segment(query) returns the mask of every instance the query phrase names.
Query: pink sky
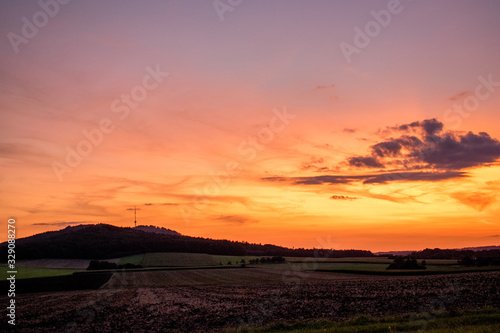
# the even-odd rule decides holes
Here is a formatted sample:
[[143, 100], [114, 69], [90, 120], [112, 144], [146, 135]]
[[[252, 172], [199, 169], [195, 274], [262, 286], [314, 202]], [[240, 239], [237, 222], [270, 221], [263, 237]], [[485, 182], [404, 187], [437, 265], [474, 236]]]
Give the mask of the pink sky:
[[[152, 1], [145, 3], [126, 1], [72, 1], [67, 4], [46, 0], [46, 11], [36, 2], [3, 1], [0, 5], [0, 32], [4, 36], [0, 50], [0, 149], [1, 187], [0, 200], [4, 219], [17, 219], [18, 238], [79, 223], [108, 223], [119, 226], [133, 226], [132, 207], [137, 206], [139, 223], [166, 227], [188, 235], [302, 247], [360, 248], [376, 251], [490, 245], [499, 244], [499, 191], [500, 123], [500, 37], [500, 4], [496, 1], [244, 1], [235, 6], [215, 8], [211, 1]], [[378, 27], [364, 47], [356, 43], [358, 29]], [[347, 57], [341, 45], [347, 44], [359, 50]], [[36, 35], [26, 35], [26, 23], [36, 28]], [[80, 152], [81, 157], [68, 157], [68, 150]], [[375, 20], [388, 14], [384, 26]]]

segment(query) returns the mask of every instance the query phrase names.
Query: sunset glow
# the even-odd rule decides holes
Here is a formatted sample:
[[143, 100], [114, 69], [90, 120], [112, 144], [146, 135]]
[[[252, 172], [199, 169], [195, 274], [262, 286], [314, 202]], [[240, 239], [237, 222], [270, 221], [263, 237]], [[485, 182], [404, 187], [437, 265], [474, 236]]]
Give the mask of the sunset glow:
[[500, 141], [500, 28], [499, 1], [249, 1], [223, 10], [209, 1], [152, 1], [145, 3], [129, 1], [74, 1], [59, 5], [44, 25], [36, 13], [48, 11], [35, 2], [3, 1], [0, 5], [0, 30], [3, 36], [0, 52], [0, 125], [1, 208], [4, 220], [15, 217], [19, 238], [76, 224], [99, 223], [133, 227], [133, 207], [137, 206], [137, 223], [173, 229], [184, 235], [310, 248], [363, 249], [374, 251], [411, 250], [496, 245], [500, 244]]

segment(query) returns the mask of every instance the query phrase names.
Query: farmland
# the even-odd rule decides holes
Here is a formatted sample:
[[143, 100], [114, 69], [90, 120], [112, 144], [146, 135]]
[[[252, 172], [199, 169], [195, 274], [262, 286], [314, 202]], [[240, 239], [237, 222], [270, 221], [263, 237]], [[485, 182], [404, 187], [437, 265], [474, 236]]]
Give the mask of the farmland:
[[[387, 266], [393, 261], [383, 257], [363, 258], [304, 258], [288, 257], [284, 264], [248, 264], [249, 260], [259, 257], [157, 252], [112, 259], [108, 260], [119, 264], [132, 263], [144, 268], [86, 272], [83, 268], [90, 262], [73, 259], [48, 259], [24, 261], [19, 268], [18, 320], [20, 332], [67, 331], [87, 331], [112, 332], [117, 330], [136, 331], [193, 332], [199, 331], [228, 332], [385, 332], [393, 330], [412, 332], [424, 329], [433, 332], [454, 332], [458, 326], [494, 333], [498, 326], [500, 303], [500, 271], [479, 271], [495, 269], [499, 267], [465, 268], [457, 265], [456, 260], [428, 260], [426, 272], [434, 275], [416, 276], [420, 271], [386, 271]], [[22, 278], [70, 274], [74, 272], [78, 274], [34, 279]], [[243, 260], [247, 263], [246, 268], [236, 264]], [[478, 272], [465, 272], [466, 268]], [[397, 276], [398, 272], [408, 276]], [[479, 313], [470, 310], [481, 309]]]
[[[278, 264], [248, 264], [251, 256], [226, 256], [190, 253], [156, 252], [111, 259], [114, 263], [133, 263], [144, 268], [86, 272], [82, 269], [89, 261], [53, 259], [25, 261], [19, 269], [18, 319], [20, 332], [61, 331], [86, 331], [113, 332], [118, 330], [138, 331], [193, 332], [197, 331], [258, 332], [385, 332], [395, 328], [409, 332], [432, 328], [440, 332], [452, 332], [455, 327], [476, 327], [480, 317], [482, 332], [494, 332], [498, 325], [489, 323], [498, 319], [500, 304], [500, 272], [464, 272], [455, 260], [427, 260], [427, 272], [435, 275], [417, 276], [411, 271], [386, 271], [387, 265], [393, 261], [386, 258], [287, 258], [287, 262]], [[76, 271], [80, 273], [70, 276], [33, 279], [21, 279], [26, 277], [61, 274], [70, 274]], [[492, 308], [479, 313], [458, 312], [486, 308]], [[247, 266], [234, 265], [243, 259]], [[412, 275], [396, 277], [397, 272]], [[494, 267], [470, 269], [499, 269]]]
[[284, 281], [300, 278], [309, 281], [319, 281], [368, 279], [369, 277], [363, 275], [341, 274], [328, 274], [313, 272], [307, 272], [279, 269], [275, 267], [260, 268], [254, 268], [203, 269], [183, 270], [170, 270], [136, 271], [115, 273], [108, 282], [101, 287], [101, 289], [132, 288], [153, 287], [189, 286], [206, 285], [233, 285], [259, 283], [280, 283]]
[[[410, 315], [402, 316], [389, 316], [378, 318], [363, 315], [359, 315], [351, 319], [345, 321], [337, 322], [329, 320], [299, 321], [291, 323], [280, 323], [268, 325], [264, 327], [252, 327], [245, 330], [257, 333], [261, 332], [272, 333], [276, 332], [313, 333], [343, 333], [364, 332], [368, 333], [373, 332], [420, 332], [424, 331], [434, 333], [453, 333], [457, 332], [482, 333], [496, 333], [500, 331], [500, 312], [495, 309], [483, 309], [481, 310], [469, 310], [449, 312], [436, 312], [432, 321], [427, 320], [424, 313], [419, 317], [412, 318]], [[241, 329], [225, 329], [223, 333], [232, 333], [241, 332]]]
[[342, 272], [364, 274], [403, 275], [401, 274], [414, 275], [441, 274], [480, 271], [486, 271], [499, 270], [500, 267], [489, 266], [483, 267], [464, 267], [456, 264], [456, 261], [449, 260], [449, 263], [429, 264], [428, 263], [425, 270], [404, 270], [400, 269], [390, 270], [386, 269], [388, 265], [387, 263], [357, 262], [315, 262], [308, 264], [312, 267], [305, 270], [308, 270], [327, 272]]
[[[489, 266], [485, 267], [465, 267], [458, 265], [456, 260], [427, 260], [427, 270], [385, 270], [393, 260], [384, 257], [336, 258], [309, 258], [287, 257], [285, 264], [264, 264], [267, 269], [274, 270], [330, 272], [354, 274], [383, 275], [420, 275], [499, 270], [500, 267]], [[249, 261], [261, 257], [253, 256], [242, 256], [214, 255], [195, 253], [155, 252], [105, 260], [122, 265], [128, 263], [141, 266], [147, 269], [170, 269], [217, 268], [223, 268], [220, 266], [239, 266], [242, 260], [248, 265]], [[72, 259], [37, 259], [21, 261], [18, 266], [18, 279], [67, 275], [77, 272], [86, 270], [90, 260]], [[0, 277], [6, 278], [5, 270], [3, 270]], [[263, 267], [262, 264], [255, 264], [250, 267]]]
[[247, 264], [250, 260], [252, 260], [260, 258], [261, 257], [253, 256], [239, 256], [219, 255], [213, 255], [214, 260], [218, 263], [224, 265], [228, 265], [226, 264], [230, 263], [234, 265], [240, 264], [243, 259]]
[[[306, 272], [268, 268], [263, 267], [252, 268], [204, 269], [116, 273], [100, 290], [80, 291], [18, 295], [19, 332], [62, 331], [69, 328], [73, 331], [87, 332], [97, 328], [100, 332], [127, 331], [162, 331], [171, 332], [216, 331], [238, 327], [258, 327], [284, 322], [290, 325], [297, 320], [309, 324], [318, 320], [343, 321], [362, 315], [377, 318], [388, 316], [405, 316], [404, 323], [418, 329], [430, 327], [439, 323], [436, 312], [445, 311], [455, 312], [469, 309], [492, 308], [493, 314], [487, 316], [491, 322], [500, 307], [500, 272], [467, 273], [429, 276], [375, 276], [332, 273]], [[396, 320], [392, 322], [402, 325], [402, 320]]]

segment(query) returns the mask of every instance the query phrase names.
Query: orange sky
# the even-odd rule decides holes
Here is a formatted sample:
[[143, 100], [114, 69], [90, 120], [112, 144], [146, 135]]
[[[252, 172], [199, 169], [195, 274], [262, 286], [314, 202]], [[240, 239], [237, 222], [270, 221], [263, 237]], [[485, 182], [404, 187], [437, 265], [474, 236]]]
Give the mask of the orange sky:
[[[133, 207], [137, 205], [138, 223], [166, 227], [187, 235], [275, 244], [293, 247], [383, 250], [411, 250], [429, 247], [450, 248], [499, 244], [500, 134], [500, 45], [497, 1], [432, 1], [402, 2], [390, 8], [387, 1], [332, 2], [328, 1], [246, 1], [231, 7], [214, 7], [212, 2], [183, 1], [139, 3], [127, 1], [57, 3], [48, 9], [34, 3], [3, 2], [0, 6], [0, 30], [4, 36], [0, 50], [0, 151], [1, 185], [0, 200], [3, 219], [16, 218], [19, 238], [80, 223], [108, 223], [119, 226], [133, 226]], [[346, 55], [346, 44], [358, 51]]]

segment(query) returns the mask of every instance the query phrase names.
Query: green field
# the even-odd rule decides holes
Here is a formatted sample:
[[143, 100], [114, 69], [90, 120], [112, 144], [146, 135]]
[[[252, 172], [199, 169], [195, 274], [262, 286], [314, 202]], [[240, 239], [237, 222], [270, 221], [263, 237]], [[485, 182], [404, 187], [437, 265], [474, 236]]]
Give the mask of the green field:
[[482, 310], [471, 310], [452, 313], [437, 313], [421, 315], [410, 315], [395, 317], [374, 318], [362, 315], [344, 322], [336, 322], [328, 320], [310, 321], [311, 322], [299, 321], [292, 323], [280, 323], [271, 325], [264, 327], [251, 327], [225, 330], [222, 332], [229, 333], [241, 332], [270, 333], [284, 332], [295, 333], [350, 333], [415, 332], [448, 333], [462, 332], [473, 333], [495, 333], [500, 332], [500, 309], [484, 309]]
[[[15, 270], [17, 270], [16, 279], [23, 279], [39, 277], [48, 277], [57, 276], [70, 275], [74, 272], [79, 271], [74, 269], [69, 269], [47, 268], [19, 267]], [[11, 275], [6, 273], [8, 272], [7, 266], [3, 265], [1, 268], [0, 277], [1, 280], [4, 280]]]
[[[383, 257], [337, 258], [308, 258], [286, 257], [287, 263], [281, 264], [251, 265], [255, 267], [263, 267], [274, 270], [310, 271], [340, 273], [384, 275], [396, 275], [400, 274], [409, 275], [471, 272], [478, 271], [500, 270], [500, 267], [465, 267], [457, 265], [456, 260], [427, 260], [427, 270], [386, 270], [387, 266], [394, 261]], [[249, 260], [260, 258], [262, 256], [242, 256], [214, 255], [195, 253], [158, 252], [160, 253], [150, 253], [128, 256], [118, 259], [108, 260], [120, 264], [131, 264], [140, 265], [147, 269], [156, 268], [163, 268], [168, 269], [225, 266], [231, 261], [232, 267], [239, 267], [243, 258], [248, 266]], [[26, 278], [68, 275], [76, 271], [86, 270], [86, 260], [44, 260], [28, 261], [19, 266], [17, 278], [22, 279]], [[7, 268], [4, 264], [0, 278], [7, 278]]]
[[[295, 270], [314, 271], [361, 274], [382, 274], [386, 275], [401, 274], [439, 274], [482, 271], [500, 270], [500, 267], [489, 266], [487, 267], [466, 267], [458, 265], [456, 260], [434, 259], [430, 259], [426, 260], [426, 265], [427, 269], [423, 270], [387, 270], [388, 265], [394, 261], [391, 259], [380, 257], [339, 258], [301, 258], [287, 257], [287, 263], [290, 268]], [[417, 261], [421, 263], [422, 259]]]
[[[240, 261], [244, 258], [247, 263], [251, 259], [259, 258], [254, 256], [229, 256], [192, 253], [160, 252], [162, 253], [150, 253], [134, 255], [111, 260], [103, 260], [106, 261], [115, 262], [121, 265], [129, 263], [136, 265], [140, 265], [146, 268], [155, 267], [166, 267], [170, 268], [177, 267], [184, 267], [188, 268], [201, 267], [220, 266], [220, 262], [225, 266], [230, 260], [233, 265], [240, 265]], [[17, 270], [16, 278], [20, 279], [55, 276], [70, 275], [74, 272], [85, 271], [89, 260], [73, 260], [51, 259], [43, 259], [39, 260], [20, 261]], [[5, 280], [8, 276], [7, 273], [7, 267], [5, 264], [0, 266], [0, 278]], [[63, 268], [67, 266], [71, 267], [75, 266], [75, 268]]]
[[207, 254], [191, 253], [184, 253], [162, 252], [160, 253], [149, 253], [145, 254], [140, 264], [144, 267], [161, 267], [159, 266], [168, 267], [195, 267], [214, 266], [219, 264], [212, 256]]
[[142, 261], [144, 257], [144, 254], [137, 254], [139, 255], [134, 255], [120, 258], [119, 262], [118, 263], [119, 265], [132, 264], [137, 265], [141, 265]]

